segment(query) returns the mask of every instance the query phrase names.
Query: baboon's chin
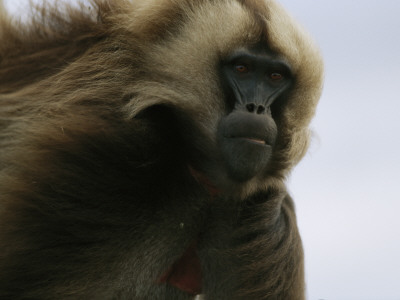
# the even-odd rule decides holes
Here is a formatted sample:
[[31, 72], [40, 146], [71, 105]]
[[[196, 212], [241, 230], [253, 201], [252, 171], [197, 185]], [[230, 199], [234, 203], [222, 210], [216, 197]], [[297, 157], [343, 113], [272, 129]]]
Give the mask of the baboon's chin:
[[250, 138], [225, 138], [220, 144], [221, 150], [223, 154], [225, 166], [227, 168], [228, 174], [234, 181], [242, 182], [247, 181], [266, 169], [267, 165], [272, 153], [272, 147], [264, 142]]

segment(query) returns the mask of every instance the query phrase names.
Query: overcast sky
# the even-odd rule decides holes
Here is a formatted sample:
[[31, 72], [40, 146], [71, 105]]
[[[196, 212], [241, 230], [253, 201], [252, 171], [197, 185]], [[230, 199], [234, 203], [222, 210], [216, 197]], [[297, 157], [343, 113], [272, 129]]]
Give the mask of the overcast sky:
[[[320, 46], [326, 61], [326, 80], [324, 92], [313, 125], [315, 138], [309, 153], [294, 171], [289, 181], [290, 190], [297, 204], [299, 224], [305, 246], [308, 300], [400, 300], [400, 199], [398, 190], [400, 185], [400, 90], [400, 0], [280, 0], [283, 5], [310, 31]], [[14, 6], [19, 2], [27, 4], [27, 0], [8, 0], [8, 4]]]
[[320, 45], [326, 61], [326, 79], [324, 92], [313, 125], [316, 137], [308, 155], [295, 170], [290, 180], [290, 189], [297, 204], [299, 223], [305, 245], [308, 289], [309, 300], [400, 300], [400, 199], [399, 195], [400, 177], [400, 99], [399, 95], [400, 75], [400, 1], [396, 0], [280, 0], [282, 4], [308, 29]]

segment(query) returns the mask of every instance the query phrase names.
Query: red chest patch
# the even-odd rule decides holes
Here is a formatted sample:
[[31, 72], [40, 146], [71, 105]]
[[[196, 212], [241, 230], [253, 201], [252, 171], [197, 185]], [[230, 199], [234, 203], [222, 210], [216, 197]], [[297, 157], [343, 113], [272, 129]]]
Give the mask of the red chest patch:
[[202, 285], [202, 278], [200, 261], [196, 251], [197, 242], [193, 242], [189, 247], [184, 253], [181, 258], [177, 260], [167, 272], [160, 278], [159, 283], [163, 283], [165, 282], [177, 288], [190, 294], [196, 295], [201, 293]]
[[[197, 241], [194, 241], [183, 254], [159, 280], [158, 283], [167, 283], [181, 290], [194, 295], [200, 294], [202, 290], [202, 275], [200, 261], [196, 251], [197, 247]], [[189, 171], [199, 184], [203, 186], [209, 193], [211, 200], [219, 194], [220, 192], [216, 186], [203, 174], [189, 166]]]

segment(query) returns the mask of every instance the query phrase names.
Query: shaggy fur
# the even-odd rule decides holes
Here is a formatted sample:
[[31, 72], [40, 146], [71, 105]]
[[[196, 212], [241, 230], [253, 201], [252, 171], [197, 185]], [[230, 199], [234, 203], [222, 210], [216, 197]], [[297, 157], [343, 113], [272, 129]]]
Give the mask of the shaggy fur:
[[[307, 36], [273, 0], [170, 0], [96, 1], [90, 6], [54, 8], [47, 6], [33, 10], [33, 20], [28, 23], [13, 22], [0, 10], [0, 299], [190, 299], [194, 297], [158, 280], [195, 239], [202, 269], [202, 292], [206, 299], [304, 299], [303, 254], [292, 201], [285, 188], [285, 178], [307, 149], [309, 135], [308, 125], [315, 111], [322, 84], [322, 62], [317, 50]], [[278, 127], [278, 136], [271, 162], [265, 171], [244, 183], [236, 183], [230, 179], [220, 162], [215, 133], [220, 118], [227, 112], [218, 67], [221, 59], [236, 49], [257, 44], [266, 40], [269, 48], [287, 61], [295, 76], [295, 84], [286, 99], [273, 105], [273, 115]], [[191, 167], [200, 172], [218, 189], [218, 194], [211, 197], [206, 184], [191, 172]]]

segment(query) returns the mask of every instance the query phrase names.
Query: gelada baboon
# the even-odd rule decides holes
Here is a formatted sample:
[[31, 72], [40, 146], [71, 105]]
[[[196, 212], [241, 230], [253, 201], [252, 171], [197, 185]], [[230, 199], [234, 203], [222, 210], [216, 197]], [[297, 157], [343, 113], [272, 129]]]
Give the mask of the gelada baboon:
[[303, 254], [292, 201], [285, 188], [285, 177], [306, 152], [309, 136], [308, 124], [314, 113], [322, 85], [322, 62], [317, 50], [308, 37], [273, 0], [113, 0], [105, 1], [95, 0], [90, 6], [66, 7], [62, 6], [35, 8], [31, 22], [14, 22], [2, 12], [0, 40], [0, 168], [0, 299], [193, 299], [201, 293], [203, 299], [270, 299], [281, 300], [304, 299]]

